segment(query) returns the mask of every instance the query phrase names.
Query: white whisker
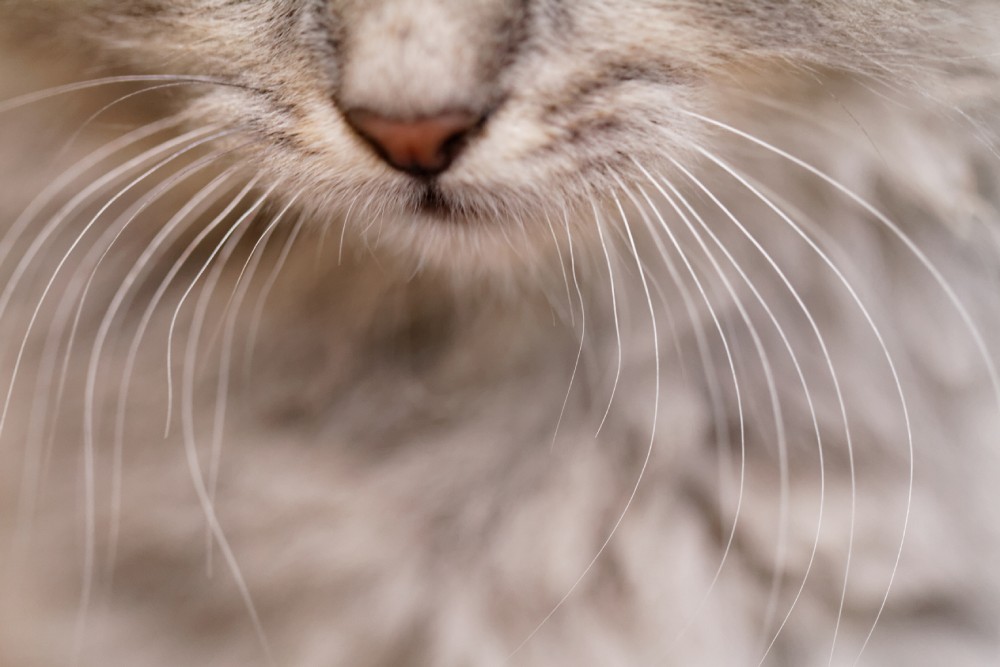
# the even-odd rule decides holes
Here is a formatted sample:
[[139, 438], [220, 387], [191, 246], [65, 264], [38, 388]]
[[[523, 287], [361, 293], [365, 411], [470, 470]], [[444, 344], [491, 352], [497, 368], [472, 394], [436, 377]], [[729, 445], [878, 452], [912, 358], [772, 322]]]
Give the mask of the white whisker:
[[[191, 84], [193, 82], [170, 82], [151, 86], [125, 94], [106, 104], [86, 118], [77, 128], [65, 143], [58, 153], [54, 161], [59, 162], [62, 157], [66, 155], [75, 144], [82, 132], [90, 126], [95, 120], [108, 111], [118, 105], [128, 100], [144, 94], [155, 91], [183, 86]], [[183, 115], [177, 115], [178, 119], [183, 118]]]
[[[874, 622], [859, 653], [859, 659], [870, 639], [885, 607], [902, 555], [912, 508], [914, 473], [914, 449], [912, 428], [905, 396], [896, 366], [882, 334], [868, 310], [854, 288], [837, 266], [808, 235], [804, 233], [798, 225], [730, 166], [704, 149], [698, 149], [702, 154], [737, 180], [773, 211], [801, 237], [830, 269], [844, 287], [875, 336], [892, 375], [900, 404], [906, 432], [908, 463], [908, 484], [906, 508], [899, 546], [887, 588]], [[846, 410], [839, 386], [835, 382], [835, 388], [845, 423], [845, 432], [851, 469], [851, 492], [852, 500], [850, 542], [843, 586], [834, 636], [834, 644], [831, 650], [831, 663], [846, 598], [847, 576], [850, 566], [850, 550], [853, 543], [856, 495], [853, 452], [846, 424]]]
[[604, 232], [600, 215], [595, 204], [592, 204], [594, 217], [602, 249], [608, 270], [610, 294], [611, 298], [615, 333], [617, 344], [617, 365], [613, 384], [607, 407], [602, 417], [594, 438], [598, 437], [610, 413], [621, 376], [623, 361], [623, 351], [617, 295], [612, 262]]
[[[98, 328], [91, 354], [93, 368], [96, 372], [110, 327], [118, 312], [127, 309], [131, 296], [135, 293], [131, 290], [153, 266], [153, 260], [161, 251], [164, 243], [177, 233], [183, 224], [193, 224], [206, 210], [217, 202], [225, 191], [224, 187], [242, 167], [238, 165], [227, 169], [194, 195], [159, 231], [136, 260], [113, 297]], [[107, 577], [112, 577], [116, 559], [121, 511], [124, 443], [124, 396], [119, 395], [118, 402], [119, 408], [115, 422], [115, 432], [113, 449], [110, 529], [107, 553]], [[64, 367], [60, 383], [60, 394], [66, 375]], [[127, 376], [131, 375], [126, 365]]]
[[[252, 248], [236, 280], [234, 292], [222, 312], [225, 321], [218, 374], [210, 452], [208, 487], [210, 500], [214, 507], [222, 454], [223, 436], [228, 398], [230, 369], [237, 316], [248, 291], [254, 274], [264, 253], [264, 248], [280, 222], [302, 194], [301, 190], [289, 199], [288, 203], [277, 213]], [[188, 397], [193, 396], [192, 380], [194, 371], [197, 335], [192, 332], [189, 350], [190, 368], [185, 371], [189, 386], [187, 387]], [[211, 535], [208, 535], [208, 544], [209, 572], [211, 572]], [[190, 412], [184, 416], [193, 424], [194, 416]], [[217, 262], [219, 266], [224, 265], [224, 261]], [[198, 318], [198, 329], [202, 320]], [[190, 400], [187, 405], [192, 408]]]
[[[655, 387], [649, 443], [640, 469], [625, 505], [601, 546], [583, 571], [564, 595], [532, 631], [508, 657], [508, 661], [524, 647], [565, 603], [588, 575], [601, 557], [616, 534], [636, 497], [649, 465], [656, 439], [656, 431], [659, 415], [660, 393], [660, 370], [659, 337], [656, 324], [656, 317], [645, 274], [629, 223], [617, 195], [612, 193], [621, 215], [629, 239], [631, 252], [636, 262], [649, 310], [655, 361]], [[595, 205], [594, 209], [599, 231], [601, 226], [600, 218]]]
[[565, 262], [562, 255], [561, 247], [550, 218], [546, 212], [545, 218], [557, 255], [566, 293], [567, 307], [569, 311], [571, 325], [575, 326], [575, 309], [573, 305], [573, 299], [570, 290], [568, 275], [566, 269]]
[[255, 89], [249, 86], [210, 77], [168, 75], [132, 75], [114, 76], [67, 84], [19, 96], [0, 102], [0, 114], [55, 97], [66, 94], [114, 84], [164, 81], [195, 84], [209, 84], [251, 90]]
[[[34, 310], [29, 318], [27, 327], [14, 363], [2, 413], [0, 413], [0, 435], [2, 433], [19, 370], [30, 333], [46, 298], [62, 269], [75, 249], [90, 230], [111, 206], [133, 188], [159, 169], [173, 160], [198, 146], [198, 142], [190, 143], [192, 139], [204, 134], [204, 130], [195, 130], [162, 145], [190, 144], [169, 155], [132, 181], [107, 201], [82, 229], [58, 263], [45, 286]], [[95, 514], [94, 461], [93, 442], [84, 441], [84, 464], [85, 526], [84, 570], [78, 627], [75, 642], [74, 655], [78, 655], [83, 641], [94, 573], [96, 518]]]
[[563, 222], [567, 240], [570, 262], [570, 272], [573, 277], [573, 282], [579, 302], [581, 317], [580, 340], [570, 379], [560, 410], [549, 448], [554, 448], [565, 414], [573, 387], [577, 376], [586, 338], [586, 313], [583, 295], [578, 276], [575, 255], [567, 210], [563, 207]]
[[[127, 401], [141, 342], [155, 311], [170, 285], [194, 252], [229, 216], [257, 184], [261, 177], [253, 177], [219, 214], [199, 232], [178, 257], [168, 271], [149, 300], [133, 335], [126, 358], [118, 391], [114, 441], [114, 450], [119, 461], [124, 447]], [[112, 306], [101, 323], [91, 352], [87, 383], [87, 387], [95, 385], [102, 351], [111, 325], [112, 318], [131, 283], [128, 283], [116, 294]], [[137, 262], [130, 275], [135, 279], [134, 272], [149, 262]], [[176, 218], [178, 223], [186, 217], [179, 214]], [[228, 179], [236, 168], [223, 175]], [[92, 397], [87, 412], [92, 409]]]
[[[760, 336], [741, 299], [690, 219], [694, 218], [711, 237], [754, 295], [777, 329], [782, 330], [772, 311], [755, 286], [726, 247], [711, 230], [694, 208], [668, 180], [660, 178], [673, 196], [660, 190], [666, 201], [681, 219], [719, 276], [750, 334], [763, 371], [772, 411], [772, 416], [777, 434], [781, 485], [778, 550], [776, 572], [770, 600], [775, 602], [784, 562], [784, 532], [787, 528], [788, 474], [787, 461], [787, 440], [781, 406], [772, 367]], [[717, 568], [706, 593], [688, 621], [689, 628], [717, 583], [723, 568], [725, 555]], [[731, 546], [735, 530], [727, 540], [727, 553]], [[674, 198], [682, 204], [685, 210], [678, 207]], [[652, 184], [656, 187], [657, 181], [650, 178]], [[794, 352], [789, 345], [789, 352], [794, 357]]]
[[[62, 367], [62, 374], [58, 381], [58, 387], [65, 387], [66, 376], [74, 342], [87, 298], [99, 268], [127, 229], [141, 213], [180, 182], [212, 164], [225, 153], [217, 152], [201, 158], [172, 175], [144, 196], [106, 228], [104, 232], [81, 262], [79, 268], [69, 280], [70, 287], [58, 305], [47, 335], [41, 359], [37, 385], [40, 388], [48, 386], [51, 381], [59, 346], [68, 325], [70, 330]], [[41, 417], [48, 413], [47, 394], [32, 404], [32, 412]], [[24, 490], [36, 484], [36, 480], [27, 477], [21, 486]], [[189, 149], [218, 137], [211, 136], [190, 144]], [[29, 436], [27, 445], [30, 449], [33, 438]], [[61, 388], [56, 400], [61, 402], [62, 394]], [[53, 418], [59, 414], [57, 405]], [[70, 315], [76, 308], [70, 325]], [[26, 341], [30, 331], [25, 334]]]
[[351, 213], [362, 192], [360, 190], [350, 202], [346, 213], [342, 222], [342, 226], [339, 244], [338, 247], [338, 266], [342, 265], [344, 247], [346, 238], [346, 233], [349, 225]]
[[736, 128], [695, 113], [685, 111], [685, 113], [743, 138], [793, 163], [816, 176], [846, 196], [874, 217], [894, 234], [927, 270], [945, 293], [947, 297], [959, 314], [973, 339], [987, 368], [998, 406], [1000, 409], [1000, 376], [980, 330], [966, 307], [940, 271], [927, 256], [900, 227], [883, 213], [843, 184], [819, 169], [781, 149]]
[[244, 361], [243, 373], [245, 377], [250, 375], [255, 347], [267, 301], [285, 266], [296, 241], [309, 220], [307, 213], [303, 212], [293, 227], [269, 275], [261, 288], [251, 317], [250, 317], [244, 353]]
[[[740, 465], [737, 499], [732, 523], [717, 572], [721, 572], [733, 545], [744, 500], [746, 468], [746, 430], [742, 394], [733, 356], [729, 342], [717, 314], [703, 285], [677, 238], [649, 195], [642, 187], [637, 185], [636, 188], [666, 234], [692, 279], [707, 308], [723, 347], [729, 368], [736, 400], [739, 425]], [[634, 199], [637, 207], [653, 234], [652, 224], [638, 200]], [[659, 186], [645, 169], [636, 163], [654, 186]], [[669, 202], [673, 201], [661, 190]], [[684, 630], [674, 640], [678, 641]], [[709, 589], [714, 586], [714, 579]]]
[[207, 260], [198, 271], [187, 288], [183, 293], [172, 315], [168, 329], [166, 353], [167, 393], [167, 412], [165, 422], [164, 437], [168, 437], [173, 413], [173, 376], [172, 372], [173, 364], [173, 339], [179, 315], [187, 299], [201, 278], [230, 238], [236, 231], [243, 228], [243, 224], [252, 218], [276, 188], [277, 183], [268, 188], [236, 221], [224, 234], [222, 239], [211, 252]]
[[[26, 229], [30, 227], [44, 208], [61, 192], [82, 175], [114, 154], [180, 123], [180, 118], [176, 116], [148, 124], [130, 132], [100, 147], [79, 161], [49, 184], [38, 194], [11, 225], [5, 231], [0, 241], [0, 265], [7, 260], [12, 249]], [[91, 194], [110, 182], [112, 179], [89, 191]], [[83, 205], [86, 200], [86, 196], [79, 198], [77, 203]], [[152, 157], [153, 153], [147, 153], [147, 159]]]

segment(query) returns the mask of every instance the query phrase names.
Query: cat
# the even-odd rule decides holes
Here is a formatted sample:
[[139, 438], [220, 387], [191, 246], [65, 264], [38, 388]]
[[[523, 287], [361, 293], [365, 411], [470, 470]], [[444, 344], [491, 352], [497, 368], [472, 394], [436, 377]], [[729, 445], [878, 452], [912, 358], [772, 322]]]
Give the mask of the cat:
[[355, 665], [995, 665], [1000, 659], [998, 401], [1000, 130], [1000, 8], [991, 0], [618, 0], [273, 0], [5, 0], [0, 6], [0, 319], [3, 335], [0, 432], [0, 665]]

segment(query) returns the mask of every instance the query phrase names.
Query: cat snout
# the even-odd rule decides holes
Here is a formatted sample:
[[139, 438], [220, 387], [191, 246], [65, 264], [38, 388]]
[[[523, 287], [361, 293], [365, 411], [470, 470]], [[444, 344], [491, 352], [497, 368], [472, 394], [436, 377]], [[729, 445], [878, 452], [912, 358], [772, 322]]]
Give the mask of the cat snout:
[[397, 118], [362, 109], [355, 109], [346, 111], [345, 117], [353, 129], [368, 142], [379, 156], [395, 169], [417, 176], [435, 176], [445, 171], [465, 147], [472, 134], [483, 124], [484, 116], [474, 112], [454, 110], [414, 119]]

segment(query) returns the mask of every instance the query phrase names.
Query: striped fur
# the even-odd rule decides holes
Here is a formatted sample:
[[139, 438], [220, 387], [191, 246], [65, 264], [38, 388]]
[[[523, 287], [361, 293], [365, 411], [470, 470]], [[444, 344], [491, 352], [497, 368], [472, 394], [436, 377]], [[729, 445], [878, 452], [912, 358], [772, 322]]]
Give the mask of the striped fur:
[[[0, 17], [0, 228], [7, 231], [65, 169], [149, 122], [164, 124], [60, 186], [0, 258], [1, 399], [11, 389], [0, 432], [0, 665], [734, 665], [995, 665], [1000, 658], [1000, 529], [995, 504], [999, 410], [992, 359], [1000, 331], [999, 57], [1000, 10], [993, 1], [843, 0], [278, 0], [269, 3], [213, 0], [6, 0]], [[392, 171], [348, 125], [342, 112], [357, 106], [404, 118], [461, 108], [487, 116], [452, 167], [432, 181]], [[152, 77], [16, 104], [32, 91], [103, 75]], [[60, 208], [91, 187], [94, 194], [62, 217]]]

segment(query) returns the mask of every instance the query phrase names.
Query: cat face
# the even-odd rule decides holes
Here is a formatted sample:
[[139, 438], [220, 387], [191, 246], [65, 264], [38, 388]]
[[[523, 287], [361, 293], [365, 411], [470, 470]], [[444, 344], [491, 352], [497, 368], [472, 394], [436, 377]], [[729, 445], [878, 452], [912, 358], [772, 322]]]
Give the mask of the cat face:
[[[640, 175], [639, 164], [653, 171], [668, 167], [667, 157], [682, 155], [706, 128], [691, 113], [709, 111], [721, 101], [734, 70], [793, 70], [798, 66], [861, 67], [871, 31], [884, 31], [880, 45], [911, 30], [897, 19], [906, 2], [865, 3], [722, 0], [692, 2], [681, 0], [361, 0], [246, 2], [191, 0], [180, 2], [109, 3], [107, 11], [91, 10], [87, 19], [114, 23], [115, 44], [148, 70], [203, 76], [232, 85], [203, 85], [192, 104], [194, 119], [236, 127], [254, 143], [246, 149], [250, 163], [328, 218], [347, 215], [349, 228], [424, 256], [474, 252], [478, 258], [531, 247], [550, 234], [543, 220], [562, 220], [568, 210], [590, 211], [591, 203]], [[866, 25], [866, 36], [856, 35], [856, 25]]]

